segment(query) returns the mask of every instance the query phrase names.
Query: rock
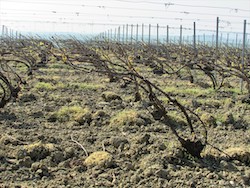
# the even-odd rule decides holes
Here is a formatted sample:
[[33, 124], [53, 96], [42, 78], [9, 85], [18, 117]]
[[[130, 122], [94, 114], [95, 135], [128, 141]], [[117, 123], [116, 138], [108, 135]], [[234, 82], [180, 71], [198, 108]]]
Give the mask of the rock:
[[126, 138], [116, 137], [112, 137], [110, 140], [110, 144], [114, 146], [115, 148], [119, 148], [121, 145], [125, 145], [125, 144], [129, 143], [127, 139]]
[[89, 156], [85, 159], [84, 164], [89, 167], [98, 166], [105, 167], [109, 167], [113, 165], [113, 160], [112, 155], [107, 152], [103, 151], [96, 151], [98, 152], [94, 152]]
[[30, 168], [33, 162], [29, 156], [25, 157], [22, 159], [18, 161], [18, 166], [23, 167], [25, 167]]
[[75, 149], [72, 147], [67, 147], [64, 151], [64, 157], [67, 159], [72, 158], [75, 154]]

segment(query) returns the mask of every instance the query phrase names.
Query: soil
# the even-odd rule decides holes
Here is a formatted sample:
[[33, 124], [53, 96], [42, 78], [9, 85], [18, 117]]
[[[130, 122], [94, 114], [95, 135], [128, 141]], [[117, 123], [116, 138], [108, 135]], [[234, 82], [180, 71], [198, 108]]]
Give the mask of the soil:
[[[250, 187], [250, 118], [250, 104], [241, 102], [244, 95], [227, 90], [222, 90], [208, 94], [186, 92], [191, 87], [197, 87], [197, 82], [192, 84], [179, 78], [171, 78], [167, 75], [149, 75], [152, 81], [163, 87], [177, 87], [180, 92], [173, 91], [173, 95], [179, 100], [198, 112], [207, 125], [209, 145], [204, 149], [201, 159], [193, 157], [185, 151], [167, 126], [154, 119], [145, 106], [149, 105], [146, 100], [134, 102], [134, 89], [131, 84], [124, 88], [120, 82], [109, 82], [107, 77], [94, 73], [88, 74], [74, 70], [65, 65], [50, 64], [46, 67], [42, 68], [27, 80], [28, 84], [24, 86], [18, 99], [9, 103], [5, 108], [1, 109], [0, 118], [0, 187], [87, 187], [119, 187], [124, 188], [137, 187], [171, 187]], [[217, 151], [213, 146], [218, 147]], [[179, 130], [182, 130], [181, 124]]]

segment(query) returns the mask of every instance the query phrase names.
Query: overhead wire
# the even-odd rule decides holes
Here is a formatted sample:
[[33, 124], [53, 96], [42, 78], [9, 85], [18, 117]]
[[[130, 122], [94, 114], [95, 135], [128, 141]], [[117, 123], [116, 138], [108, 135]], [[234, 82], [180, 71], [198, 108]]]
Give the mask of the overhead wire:
[[[221, 14], [203, 13], [196, 12], [184, 11], [179, 11], [163, 10], [148, 8], [142, 8], [124, 7], [114, 6], [98, 5], [78, 4], [60, 3], [61, 4], [56, 3], [52, 3], [38, 2], [22, 1], [22, 3], [40, 4], [51, 5], [64, 5], [71, 6], [95, 8], [106, 9], [117, 9], [124, 10], [145, 11], [162, 12], [179, 13], [187, 15], [187, 14], [202, 15], [221, 16], [232, 17], [245, 18], [245, 16], [231, 15]], [[7, 1], [10, 2], [19, 2], [21, 1], [9, 0]]]
[[[45, 1], [41, 2], [37, 1], [33, 2], [25, 0], [24, 1], [10, 0], [1, 0], [7, 2], [19, 2], [29, 4], [38, 4], [53, 5], [70, 6], [83, 8], [87, 7], [92, 8], [96, 8], [105, 10], [110, 9], [115, 9], [135, 11], [146, 11], [172, 13], [177, 13], [181, 15], [185, 15], [185, 16], [181, 17], [171, 17], [173, 18], [168, 17], [154, 16], [137, 16], [133, 15], [131, 16], [111, 14], [102, 14], [88, 13], [80, 11], [70, 12], [64, 12], [58, 11], [53, 6], [51, 10], [39, 10], [33, 14], [38, 14], [41, 12], [52, 13], [56, 15], [68, 16], [68, 14], [72, 14], [72, 16], [77, 16], [76, 19], [82, 15], [105, 16], [109, 19], [109, 24], [116, 21], [115, 17], [121, 18], [134, 19], [141, 19], [162, 20], [169, 20], [180, 21], [177, 23], [184, 21], [189, 21], [206, 22], [206, 23], [210, 22], [214, 22], [214, 20], [198, 19], [186, 18], [186, 15], [192, 15], [217, 16], [235, 18], [245, 18], [245, 16], [239, 15], [218, 14], [208, 13], [195, 12], [191, 11], [175, 11], [167, 9], [171, 6], [177, 6], [202, 8], [226, 9], [234, 10], [230, 7], [226, 7], [206, 6], [181, 4], [160, 2], [146, 1], [140, 0], [142, 1], [136, 1], [136, 3], [147, 3], [159, 5], [163, 5], [164, 9], [145, 8], [123, 7], [117, 6], [95, 5], [83, 4], [80, 1], [79, 4], [66, 3], [62, 2], [56, 4], [55, 1]], [[17, 15], [21, 18], [24, 13], [18, 14], [17, 11], [30, 12], [35, 11], [33, 10], [11, 9], [7, 9], [17, 12], [10, 14]], [[241, 23], [236, 23], [232, 21], [228, 21], [224, 19], [220, 19], [220, 23], [229, 25], [232, 24], [243, 24]], [[74, 19], [60, 17], [56, 19], [64, 20], [58, 23], [64, 23], [69, 22], [68, 25], [70, 20], [74, 21]], [[130, 3], [134, 2], [130, 0], [111, 0], [113, 1]], [[97, 24], [101, 20], [96, 19], [91, 24]], [[42, 17], [46, 14], [40, 14], [41, 18], [48, 18], [46, 17]], [[241, 11], [245, 11], [245, 9], [236, 9]], [[84, 23], [82, 22], [78, 22], [78, 24]], [[39, 20], [35, 22], [37, 22], [41, 23]], [[16, 18], [13, 15], [12, 18]], [[48, 19], [52, 19], [49, 16]], [[21, 22], [18, 19], [17, 22]], [[31, 22], [34, 22], [32, 19]], [[59, 22], [57, 21], [55, 23]], [[105, 21], [107, 20], [102, 20]]]
[[[164, 0], [163, 2], [151, 1], [143, 0], [139, 1], [127, 0], [111, 0], [113, 1], [126, 3], [139, 4], [152, 4], [156, 5], [173, 6], [181, 6], [185, 7], [200, 8], [220, 9], [223, 9], [239, 11], [249, 12], [250, 10], [250, 9], [245, 9], [232, 7], [224, 6], [216, 6], [198, 5], [192, 5], [179, 3], [175, 3], [171, 2], [172, 1], [166, 3], [166, 1]], [[15, 2], [19, 2], [21, 1], [9, 0], [3, 0], [2, 1]], [[47, 2], [43, 1], [42, 3], [47, 3], [45, 4], [51, 3], [51, 0], [47, 0]], [[105, 2], [107, 0], [101, 0]], [[25, 2], [24, 0], [23, 2]], [[39, 1], [38, 3], [40, 3]]]

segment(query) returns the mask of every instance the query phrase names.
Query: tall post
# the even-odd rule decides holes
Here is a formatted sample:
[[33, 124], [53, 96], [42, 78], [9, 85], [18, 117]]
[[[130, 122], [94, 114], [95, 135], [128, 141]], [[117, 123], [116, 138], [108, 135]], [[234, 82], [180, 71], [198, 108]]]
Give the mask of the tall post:
[[149, 24], [149, 35], [148, 42], [150, 45], [151, 39], [151, 24]]
[[126, 26], [126, 44], [128, 41], [128, 23]]
[[[241, 61], [242, 65], [242, 71], [244, 71], [244, 60], [245, 54], [246, 40], [246, 20], [244, 20], [243, 33], [243, 37], [242, 52], [242, 63]], [[243, 81], [241, 78], [241, 92], [243, 92]]]
[[9, 35], [9, 29], [6, 27], [5, 26], [6, 31], [7, 32], [5, 33], [7, 38]]
[[144, 24], [142, 24], [142, 42], [144, 42]]
[[110, 40], [110, 30], [108, 30], [108, 43]]
[[236, 33], [236, 49], [238, 46], [238, 33]]
[[118, 42], [120, 42], [120, 25], [118, 28]]
[[157, 24], [157, 45], [159, 45], [159, 24]]
[[[217, 17], [216, 28], [216, 56], [218, 56], [218, 49], [219, 35], [219, 17]], [[216, 60], [217, 60], [217, 59], [216, 58]]]
[[2, 37], [4, 37], [4, 31], [5, 27], [6, 26], [2, 25]]
[[193, 47], [195, 52], [196, 50], [196, 22], [194, 22], [194, 26], [193, 24], [194, 30], [193, 43]]
[[111, 37], [110, 38], [112, 42], [113, 40], [113, 33], [111, 28], [110, 33]]
[[119, 26], [119, 42], [121, 42], [121, 26]]
[[182, 42], [182, 25], [180, 25], [180, 38], [179, 43], [181, 46]]
[[205, 47], [206, 41], [205, 32], [204, 34], [203, 32], [203, 44]]
[[123, 40], [122, 38], [123, 44], [125, 41], [125, 25], [123, 25], [123, 32], [122, 30], [123, 34], [123, 38], [122, 36]]
[[133, 24], [131, 24], [131, 45], [133, 42]]
[[212, 48], [214, 45], [214, 33], [212, 36]]
[[169, 42], [169, 26], [167, 24], [167, 36], [166, 41], [168, 45]]
[[229, 43], [229, 33], [227, 33], [227, 47]]
[[117, 28], [115, 28], [114, 35], [114, 39], [116, 42], [117, 38]]
[[138, 42], [138, 33], [139, 25], [137, 23], [136, 28], [136, 42]]

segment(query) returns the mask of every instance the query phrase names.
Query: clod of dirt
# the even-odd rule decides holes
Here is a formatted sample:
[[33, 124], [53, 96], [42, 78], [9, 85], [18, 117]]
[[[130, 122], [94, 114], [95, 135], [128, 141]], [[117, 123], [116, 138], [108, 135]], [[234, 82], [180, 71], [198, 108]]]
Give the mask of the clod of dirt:
[[92, 118], [91, 125], [96, 126], [101, 126], [109, 124], [109, 121], [110, 117], [105, 111], [101, 110], [97, 110], [93, 115], [92, 113]]
[[212, 115], [208, 113], [203, 113], [200, 117], [203, 122], [209, 126], [213, 127], [217, 126], [215, 117]]
[[101, 96], [102, 96], [102, 97], [105, 101], [106, 102], [110, 102], [114, 100], [122, 100], [122, 98], [117, 94], [113, 92], [107, 91], [108, 92], [103, 92]]
[[19, 99], [20, 101], [25, 103], [26, 102], [31, 102], [37, 100], [36, 96], [34, 94], [30, 93], [31, 94], [24, 94], [19, 97]]
[[143, 135], [138, 137], [137, 142], [137, 143], [141, 144], [145, 144], [143, 143], [148, 144], [151, 143], [149, 141], [150, 139], [150, 135], [149, 134], [145, 134]]
[[224, 123], [227, 124], [233, 124], [235, 121], [232, 113], [228, 112], [229, 113], [225, 113], [224, 117], [223, 115]]
[[56, 122], [57, 120], [57, 115], [54, 113], [50, 115], [47, 120], [49, 122]]
[[40, 176], [38, 177], [48, 176], [50, 175], [49, 171], [46, 165], [42, 164], [38, 162], [34, 162], [36, 163], [33, 163], [31, 167], [31, 171], [36, 173], [36, 175]]
[[[26, 153], [26, 156], [30, 156], [30, 158], [34, 161], [38, 161], [45, 158], [50, 155], [50, 153], [56, 149], [56, 148], [53, 143], [52, 145], [51, 143], [45, 144], [41, 142], [36, 142], [38, 143], [35, 143], [24, 146], [24, 151], [22, 150], [23, 153]], [[19, 156], [18, 156], [19, 158], [21, 157]], [[20, 153], [19, 151], [18, 153]]]
[[33, 162], [29, 156], [28, 156], [24, 157], [24, 158], [19, 160], [18, 162], [18, 166], [23, 167], [25, 167], [30, 168]]
[[244, 103], [250, 104], [250, 95], [248, 96], [246, 96], [242, 98], [241, 102]]
[[110, 144], [114, 146], [115, 148], [119, 148], [120, 146], [124, 146], [125, 144], [129, 143], [127, 139], [126, 138], [116, 137], [112, 137], [110, 140]]
[[145, 157], [141, 158], [139, 164], [138, 162], [139, 168], [143, 170], [156, 165], [157, 167], [158, 165], [159, 169], [163, 168], [163, 163], [162, 158], [161, 160], [157, 154], [152, 154], [150, 155], [146, 155]]
[[89, 167], [98, 166], [105, 167], [109, 167], [113, 165], [113, 159], [111, 154], [107, 152], [103, 151], [96, 151], [98, 152], [94, 152], [89, 156], [85, 159], [84, 164]]
[[236, 167], [231, 163], [225, 160], [221, 160], [220, 163], [220, 167], [226, 170], [235, 171], [236, 169]]
[[81, 113], [80, 112], [77, 116], [76, 114], [76, 117], [73, 119], [81, 125], [84, 125], [85, 123], [90, 124], [90, 123], [92, 120], [92, 116], [91, 112], [87, 109], [86, 110]]
[[143, 118], [142, 119], [139, 112], [135, 110], [124, 110], [118, 113], [112, 118], [111, 117], [110, 125], [113, 127], [118, 127], [128, 125], [130, 126], [137, 125], [139, 126], [147, 124]]
[[230, 159], [237, 160], [242, 162], [248, 165], [250, 165], [250, 152], [249, 148], [243, 147], [233, 147], [229, 148], [223, 151], [225, 152], [225, 153], [229, 155]]
[[55, 151], [51, 153], [52, 161], [56, 163], [57, 164], [58, 164], [63, 161], [65, 160], [64, 153], [61, 151]]
[[75, 155], [75, 151], [74, 147], [67, 147], [69, 148], [65, 148], [64, 153], [65, 158], [67, 159], [71, 158]]
[[101, 110], [96, 111], [93, 115], [93, 119], [100, 119], [106, 116], [108, 116], [108, 115], [105, 111]]
[[160, 120], [164, 115], [162, 112], [156, 109], [153, 111], [151, 112], [153, 113], [151, 113], [154, 119], [156, 120]]
[[155, 176], [156, 176], [163, 179], [171, 179], [169, 178], [170, 176], [167, 170], [163, 169], [161, 165], [155, 164], [157, 165], [153, 165], [145, 169], [143, 173], [146, 177]]
[[145, 176], [149, 177], [156, 174], [155, 173], [155, 172], [161, 169], [162, 169], [162, 165], [156, 164], [153, 165], [148, 167], [143, 171], [143, 172]]

